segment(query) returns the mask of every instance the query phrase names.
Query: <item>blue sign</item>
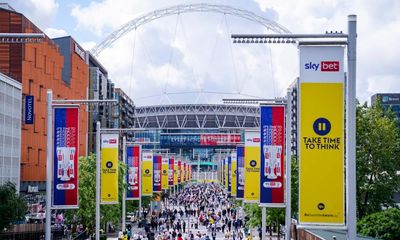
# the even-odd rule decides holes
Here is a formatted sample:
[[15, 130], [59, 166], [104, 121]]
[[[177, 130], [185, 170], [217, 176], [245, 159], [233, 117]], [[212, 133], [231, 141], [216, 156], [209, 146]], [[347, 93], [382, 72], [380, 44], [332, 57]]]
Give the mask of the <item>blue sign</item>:
[[241, 147], [237, 147], [237, 167], [236, 172], [237, 170], [236, 179], [237, 183], [236, 198], [239, 199], [243, 199], [244, 197], [244, 147], [240, 146]]
[[34, 120], [34, 96], [30, 95], [26, 95], [28, 96], [25, 96], [25, 110], [24, 114], [25, 124], [33, 124]]

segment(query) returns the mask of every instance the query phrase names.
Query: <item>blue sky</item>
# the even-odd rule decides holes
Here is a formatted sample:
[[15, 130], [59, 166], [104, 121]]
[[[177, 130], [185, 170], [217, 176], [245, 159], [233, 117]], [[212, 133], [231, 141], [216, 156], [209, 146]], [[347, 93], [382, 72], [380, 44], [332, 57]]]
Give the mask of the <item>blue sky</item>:
[[[221, 98], [244, 97], [248, 95], [270, 98], [284, 96], [287, 87], [298, 75], [298, 56], [296, 47], [289, 45], [244, 45], [232, 44], [229, 37], [231, 33], [263, 33], [268, 32], [261, 25], [241, 18], [228, 15], [206, 12], [204, 13], [190, 13], [164, 17], [148, 23], [125, 35], [100, 54], [98, 58], [108, 70], [111, 79], [134, 99], [137, 105], [147, 105], [163, 103], [221, 103]], [[362, 101], [369, 100], [370, 96], [377, 92], [400, 92], [400, 69], [398, 65], [400, 54], [400, 49], [397, 45], [397, 40], [400, 36], [400, 1], [392, 0], [301, 0], [220, 0], [202, 2], [216, 4], [227, 5], [246, 10], [279, 23], [295, 33], [323, 33], [327, 30], [346, 30], [348, 14], [358, 14], [358, 67], [357, 96]], [[128, 21], [157, 9], [179, 4], [200, 3], [200, 1], [164, 0], [101, 0], [97, 1], [59, 0], [18, 0], [9, 2], [15, 9], [28, 17], [51, 37], [70, 35], [88, 50], [104, 39], [112, 32]], [[193, 94], [174, 94], [178, 92], [197, 92]], [[208, 92], [223, 92], [231, 94], [212, 94]], [[159, 95], [151, 99], [150, 95]]]

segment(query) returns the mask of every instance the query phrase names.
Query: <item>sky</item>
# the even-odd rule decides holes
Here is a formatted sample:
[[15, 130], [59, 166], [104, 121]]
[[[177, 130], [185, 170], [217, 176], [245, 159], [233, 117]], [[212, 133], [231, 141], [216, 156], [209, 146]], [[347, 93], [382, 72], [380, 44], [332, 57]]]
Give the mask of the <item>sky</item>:
[[[164, 16], [146, 23], [128, 32], [99, 54], [97, 58], [109, 72], [109, 78], [132, 98], [137, 106], [164, 104], [198, 103], [219, 104], [222, 98], [247, 98], [254, 97], [269, 98], [284, 97], [289, 86], [298, 76], [298, 48], [292, 44], [233, 44], [230, 35], [234, 33], [273, 33], [260, 23], [227, 13], [207, 12], [195, 13], [191, 12]], [[219, 0], [210, 1], [178, 0], [58, 0], [17, 0], [9, 2], [12, 7], [27, 17], [52, 38], [70, 35], [87, 50], [91, 49], [124, 24], [144, 16], [149, 16], [153, 11], [181, 4], [193, 4], [204, 3], [229, 6], [251, 12], [258, 16], [277, 23], [294, 33], [325, 33], [325, 31], [347, 31], [347, 15], [356, 13], [358, 22], [357, 57], [357, 97], [362, 102], [370, 100], [371, 95], [378, 93], [400, 93], [400, 48], [397, 44], [400, 34], [400, 1], [394, 0]]]

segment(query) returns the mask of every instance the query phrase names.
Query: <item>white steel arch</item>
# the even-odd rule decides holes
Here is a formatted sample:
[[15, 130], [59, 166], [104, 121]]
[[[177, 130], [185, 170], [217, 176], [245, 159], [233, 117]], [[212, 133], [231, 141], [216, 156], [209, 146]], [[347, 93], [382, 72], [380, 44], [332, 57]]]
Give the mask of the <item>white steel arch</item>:
[[137, 28], [147, 23], [160, 18], [177, 14], [195, 12], [210, 12], [221, 13], [235, 16], [239, 17], [258, 23], [262, 25], [271, 31], [275, 33], [290, 33], [290, 31], [281, 25], [273, 21], [249, 11], [232, 7], [231, 6], [200, 3], [198, 4], [182, 4], [156, 10], [143, 15], [136, 18], [126, 23], [106, 37], [106, 38], [92, 49], [90, 51], [94, 56], [98, 56], [102, 51], [116, 41], [121, 37], [132, 30]]

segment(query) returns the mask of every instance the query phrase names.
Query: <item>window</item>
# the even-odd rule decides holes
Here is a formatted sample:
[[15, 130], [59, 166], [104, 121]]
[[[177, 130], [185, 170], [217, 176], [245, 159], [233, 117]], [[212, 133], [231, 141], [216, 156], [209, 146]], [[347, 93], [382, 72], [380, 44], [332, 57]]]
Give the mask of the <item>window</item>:
[[39, 85], [39, 90], [38, 101], [41, 101], [42, 99], [42, 97], [43, 85]]
[[33, 84], [33, 80], [31, 79], [29, 79], [28, 86], [28, 94], [31, 95], [33, 94], [31, 94], [33, 89], [32, 90]]
[[38, 49], [34, 48], [34, 67], [37, 67], [37, 50]]

